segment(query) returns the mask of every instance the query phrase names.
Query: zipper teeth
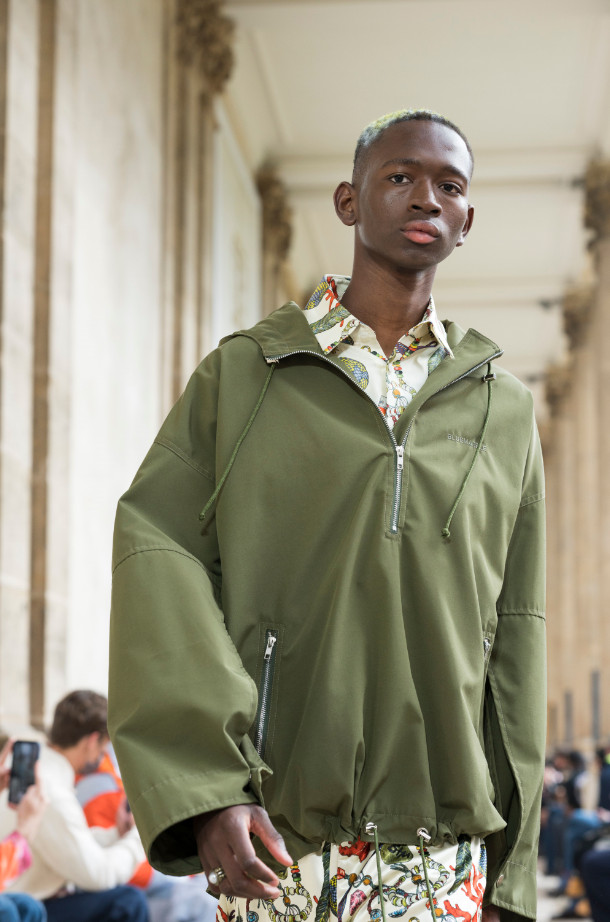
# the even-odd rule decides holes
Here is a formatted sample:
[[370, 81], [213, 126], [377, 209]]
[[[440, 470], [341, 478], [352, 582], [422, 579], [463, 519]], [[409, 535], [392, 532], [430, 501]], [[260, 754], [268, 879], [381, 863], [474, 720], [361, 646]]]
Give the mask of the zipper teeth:
[[264, 656], [264, 661], [261, 692], [261, 703], [257, 728], [255, 745], [258, 755], [262, 757], [262, 752], [264, 740], [264, 731], [266, 724], [268, 709], [268, 701], [271, 679], [271, 673], [275, 655], [275, 646], [277, 642], [277, 633], [272, 631], [267, 631], [265, 639], [267, 648], [272, 638], [273, 642], [270, 652], [269, 657]]

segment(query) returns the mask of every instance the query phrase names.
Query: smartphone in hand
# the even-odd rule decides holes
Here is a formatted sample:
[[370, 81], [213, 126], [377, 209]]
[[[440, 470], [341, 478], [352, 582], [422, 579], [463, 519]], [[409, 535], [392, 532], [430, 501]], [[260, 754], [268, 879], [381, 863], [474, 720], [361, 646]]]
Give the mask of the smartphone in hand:
[[34, 766], [40, 755], [40, 743], [33, 741], [16, 740], [13, 745], [12, 754], [12, 764], [10, 774], [8, 798], [9, 803], [15, 805], [19, 804], [27, 789], [35, 783]]

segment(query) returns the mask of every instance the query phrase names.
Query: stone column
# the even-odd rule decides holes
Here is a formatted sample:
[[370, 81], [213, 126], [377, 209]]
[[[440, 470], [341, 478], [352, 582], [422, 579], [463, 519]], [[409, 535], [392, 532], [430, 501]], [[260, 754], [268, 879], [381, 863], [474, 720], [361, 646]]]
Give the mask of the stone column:
[[265, 315], [280, 306], [292, 294], [287, 291], [288, 286], [286, 277], [287, 259], [290, 247], [292, 232], [291, 218], [292, 214], [288, 201], [286, 188], [279, 178], [273, 165], [265, 164], [257, 175], [257, 186], [262, 200], [263, 228], [263, 290], [262, 295], [263, 311]]
[[166, 13], [165, 158], [165, 239], [164, 270], [165, 312], [162, 365], [164, 372], [162, 405], [167, 410], [183, 389], [186, 379], [204, 353], [210, 348], [208, 324], [211, 296], [213, 175], [214, 97], [221, 93], [231, 73], [233, 65], [232, 39], [234, 23], [221, 13], [221, 0], [167, 0]]
[[[561, 648], [561, 637], [559, 615], [561, 605], [558, 558], [559, 546], [559, 519], [560, 509], [558, 501], [558, 451], [556, 443], [556, 429], [553, 418], [539, 428], [545, 467], [546, 485], [547, 566], [547, 585], [546, 596], [548, 665], [547, 672], [547, 743], [549, 747], [557, 746], [560, 740], [560, 722], [561, 704], [558, 691], [560, 680], [559, 660]], [[547, 376], [546, 384], [548, 396], [551, 385]]]
[[610, 482], [608, 474], [610, 470], [610, 161], [596, 161], [589, 166], [585, 180], [585, 225], [592, 233], [591, 243], [597, 279], [594, 302], [591, 357], [595, 367], [595, 382], [598, 428], [598, 462], [600, 474], [597, 501], [598, 514], [595, 537], [598, 561], [598, 637], [600, 684], [600, 730], [603, 738], [610, 736]]
[[549, 523], [554, 530], [549, 536], [548, 554], [549, 558], [549, 593], [548, 619], [549, 631], [549, 701], [554, 710], [558, 743], [571, 742], [574, 734], [573, 720], [570, 728], [567, 716], [567, 703], [574, 700], [576, 679], [572, 659], [576, 637], [576, 611], [577, 601], [575, 559], [575, 519], [576, 505], [573, 485], [575, 474], [575, 459], [571, 415], [573, 409], [572, 368], [569, 362], [549, 369], [546, 381], [546, 394], [551, 416], [550, 424], [552, 444], [552, 453], [547, 450], [547, 495], [551, 518]]
[[594, 295], [591, 287], [573, 288], [565, 294], [563, 305], [564, 327], [573, 359], [571, 434], [575, 456], [575, 478], [572, 488], [575, 499], [575, 544], [577, 636], [572, 653], [572, 673], [574, 677], [574, 716], [576, 736], [579, 744], [588, 748], [594, 744], [592, 690], [593, 674], [600, 669], [599, 566], [599, 500], [598, 435], [598, 371], [593, 332], [594, 314]]
[[30, 422], [32, 398], [34, 267], [38, 49], [39, 25], [37, 0], [1, 1], [0, 6], [0, 453], [0, 727], [14, 733], [29, 724], [30, 710], [29, 670], [32, 437]]

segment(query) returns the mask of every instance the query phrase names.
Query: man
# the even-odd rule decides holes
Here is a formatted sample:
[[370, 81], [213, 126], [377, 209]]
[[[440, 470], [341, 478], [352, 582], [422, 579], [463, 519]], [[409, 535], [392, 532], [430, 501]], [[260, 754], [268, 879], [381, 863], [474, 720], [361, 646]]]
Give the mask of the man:
[[431, 291], [437, 265], [467, 238], [474, 216], [467, 195], [474, 160], [459, 128], [434, 113], [404, 110], [365, 128], [357, 146], [353, 178], [335, 190], [336, 214], [356, 233], [352, 278], [326, 276], [303, 311], [292, 302], [249, 330], [228, 337], [197, 369], [120, 504], [115, 537], [111, 673], [111, 730], [130, 801], [153, 865], [179, 875], [203, 868], [218, 894], [222, 919], [324, 922], [337, 918], [473, 919], [504, 920], [535, 917], [535, 873], [544, 744], [543, 477], [530, 393], [494, 362], [502, 351], [481, 334], [438, 321]]
[[[48, 803], [37, 830], [30, 840], [32, 856], [31, 865], [12, 886], [44, 902], [49, 922], [146, 922], [148, 915], [144, 893], [132, 887], [124, 886], [145, 856], [131, 816], [124, 811], [117, 817], [118, 831], [91, 830], [75, 794], [75, 776], [95, 770], [102, 758], [108, 743], [106, 698], [92, 691], [81, 690], [70, 693], [59, 702], [55, 710], [48, 745], [43, 748], [39, 764], [40, 776]], [[0, 823], [14, 822], [14, 813], [4, 806]], [[83, 892], [73, 892], [75, 886]]]

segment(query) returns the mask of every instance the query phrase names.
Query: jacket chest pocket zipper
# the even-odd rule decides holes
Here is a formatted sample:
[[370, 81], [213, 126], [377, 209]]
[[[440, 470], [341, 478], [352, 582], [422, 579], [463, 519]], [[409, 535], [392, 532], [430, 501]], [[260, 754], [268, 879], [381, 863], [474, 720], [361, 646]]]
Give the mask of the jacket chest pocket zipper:
[[278, 632], [268, 629], [265, 635], [265, 647], [259, 691], [258, 713], [256, 723], [255, 747], [259, 756], [263, 759], [269, 722], [269, 709], [275, 668], [276, 648], [278, 637]]

